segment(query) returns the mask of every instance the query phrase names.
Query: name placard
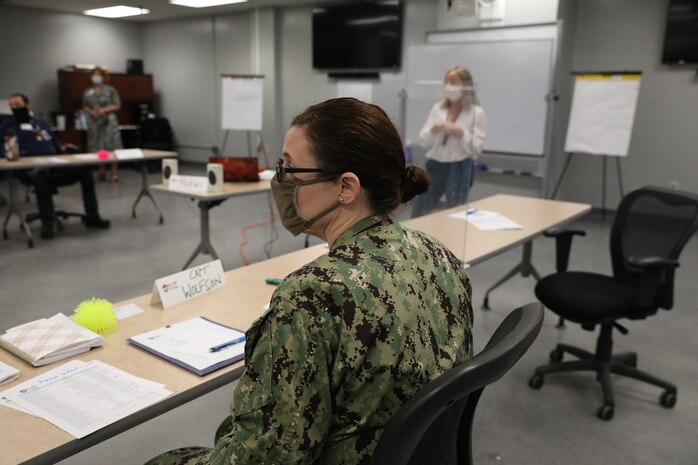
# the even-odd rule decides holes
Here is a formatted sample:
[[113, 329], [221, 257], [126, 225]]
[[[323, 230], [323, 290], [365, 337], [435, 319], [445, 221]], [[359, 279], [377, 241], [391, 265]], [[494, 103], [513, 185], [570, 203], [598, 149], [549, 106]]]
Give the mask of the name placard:
[[199, 296], [213, 291], [226, 285], [225, 276], [220, 259], [158, 279], [154, 282], [150, 304], [152, 305], [162, 302], [163, 308], [167, 309], [173, 306], [195, 298]]
[[208, 192], [208, 178], [204, 176], [171, 175], [169, 179], [169, 190], [185, 190], [204, 193]]
[[114, 154], [116, 158], [120, 160], [137, 159], [144, 157], [143, 151], [139, 148], [132, 149], [118, 149], [114, 150]]

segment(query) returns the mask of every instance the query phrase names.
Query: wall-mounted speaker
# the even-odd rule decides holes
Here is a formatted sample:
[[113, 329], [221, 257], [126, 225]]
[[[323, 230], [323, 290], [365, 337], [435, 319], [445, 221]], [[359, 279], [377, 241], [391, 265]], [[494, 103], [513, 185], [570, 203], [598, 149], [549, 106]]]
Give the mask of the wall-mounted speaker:
[[223, 169], [223, 165], [218, 163], [208, 163], [207, 166], [208, 190], [211, 193], [222, 192], [223, 188], [224, 180]]
[[174, 175], [178, 174], [178, 159], [162, 159], [162, 182], [165, 186], [169, 186], [169, 178]]

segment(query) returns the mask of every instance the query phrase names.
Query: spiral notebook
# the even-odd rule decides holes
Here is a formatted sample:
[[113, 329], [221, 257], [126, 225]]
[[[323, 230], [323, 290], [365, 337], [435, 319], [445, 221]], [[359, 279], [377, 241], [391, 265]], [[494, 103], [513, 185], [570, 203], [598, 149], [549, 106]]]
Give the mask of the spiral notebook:
[[89, 330], [78, 325], [62, 313], [47, 319], [43, 318], [7, 330], [0, 338], [0, 346], [33, 366], [38, 367], [88, 351], [92, 348], [103, 345], [103, 340], [101, 336]]

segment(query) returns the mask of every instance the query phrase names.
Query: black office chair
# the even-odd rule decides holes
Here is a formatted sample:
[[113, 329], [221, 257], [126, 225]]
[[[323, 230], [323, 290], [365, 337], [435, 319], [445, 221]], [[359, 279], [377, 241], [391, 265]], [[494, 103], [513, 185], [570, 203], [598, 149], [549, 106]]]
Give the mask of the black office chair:
[[[625, 318], [633, 320], [643, 319], [656, 313], [659, 308], [669, 310], [673, 307], [674, 275], [682, 249], [698, 228], [698, 195], [652, 187], [645, 187], [628, 194], [621, 201], [612, 226], [610, 247], [613, 272], [613, 277], [592, 273], [566, 271], [568, 256], [558, 257], [558, 272], [539, 281], [535, 289], [536, 295], [543, 304], [564, 319], [580, 324], [584, 329], [593, 330], [598, 324], [601, 328], [597, 341], [595, 353], [561, 343], [550, 353], [551, 363], [537, 368], [528, 385], [537, 390], [543, 385], [545, 375], [556, 372], [586, 370], [595, 371], [603, 391], [604, 402], [596, 414], [603, 420], [610, 420], [615, 413], [610, 373], [632, 378], [664, 388], [659, 400], [662, 407], [671, 408], [676, 404], [677, 389], [674, 385], [637, 369], [637, 353], [612, 354], [612, 335], [614, 328], [625, 334], [629, 331], [617, 322]], [[559, 251], [569, 254], [571, 237], [580, 231], [559, 231], [551, 234], [557, 237]], [[570, 353], [581, 360], [562, 362], [563, 353]]]
[[473, 463], [471, 442], [473, 418], [478, 401], [485, 387], [500, 379], [521, 357], [528, 349], [539, 333], [543, 320], [543, 307], [538, 303], [531, 303], [515, 310], [506, 317], [497, 329], [485, 348], [471, 360], [445, 373], [423, 388], [401, 408], [389, 424], [381, 437], [372, 457], [370, 465], [438, 465], [453, 464], [464, 465]]
[[[86, 215], [82, 213], [63, 210], [54, 210], [54, 222], [58, 231], [63, 231], [64, 228], [62, 220], [66, 220], [72, 217], [79, 218], [83, 223], [86, 219]], [[75, 180], [71, 177], [63, 178], [60, 177], [53, 179], [54, 188], [53, 189], [53, 195], [58, 194], [58, 188], [68, 186], [74, 184]], [[39, 212], [30, 212], [25, 215], [25, 219], [26, 223], [30, 224], [40, 219]], [[29, 194], [34, 191], [31, 183], [26, 183], [26, 194], [25, 192], [27, 203], [30, 199]], [[76, 147], [67, 149], [66, 153], [71, 154], [80, 153], [80, 147]]]

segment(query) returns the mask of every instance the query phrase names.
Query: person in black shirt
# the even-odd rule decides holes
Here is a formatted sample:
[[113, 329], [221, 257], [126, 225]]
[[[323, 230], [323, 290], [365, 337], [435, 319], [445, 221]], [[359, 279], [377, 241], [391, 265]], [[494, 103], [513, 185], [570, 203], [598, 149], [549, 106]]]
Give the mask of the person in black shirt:
[[[34, 188], [41, 221], [41, 237], [45, 239], [54, 238], [54, 221], [55, 217], [52, 197], [58, 187], [72, 184], [79, 181], [81, 184], [83, 200], [86, 216], [84, 223], [88, 228], [97, 228], [104, 229], [110, 227], [110, 221], [100, 218], [92, 173], [87, 167], [37, 168], [20, 173], [19, 178], [21, 182], [32, 185]], [[61, 144], [45, 120], [34, 117], [31, 111], [31, 104], [29, 98], [23, 94], [17, 93], [10, 96], [9, 102], [14, 118], [0, 127], [0, 140], [4, 141], [6, 136], [14, 134], [17, 138], [21, 156], [49, 156], [64, 152], [69, 146]]]

